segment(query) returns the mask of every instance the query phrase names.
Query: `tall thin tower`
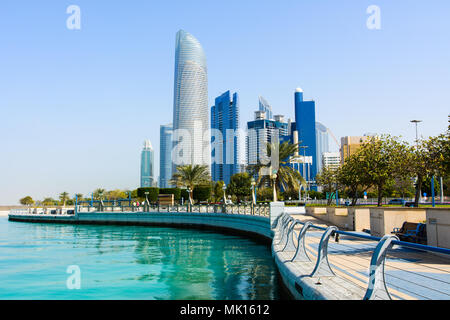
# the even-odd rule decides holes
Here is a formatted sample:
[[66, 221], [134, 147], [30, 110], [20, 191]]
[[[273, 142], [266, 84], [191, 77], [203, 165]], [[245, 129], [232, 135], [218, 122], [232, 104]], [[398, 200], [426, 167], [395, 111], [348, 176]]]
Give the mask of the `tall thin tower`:
[[207, 79], [207, 68], [206, 57], [202, 47], [197, 39], [190, 34], [183, 30], [179, 30], [176, 36], [175, 68], [174, 85], [173, 133], [174, 147], [172, 154], [172, 159], [175, 169], [177, 165], [190, 164], [203, 164], [210, 165], [210, 137], [205, 137], [205, 131], [209, 133], [209, 119], [208, 102]]
[[154, 171], [153, 167], [154, 163], [154, 152], [150, 141], [146, 140], [144, 143], [144, 147], [141, 154], [141, 187], [150, 187], [154, 186]]

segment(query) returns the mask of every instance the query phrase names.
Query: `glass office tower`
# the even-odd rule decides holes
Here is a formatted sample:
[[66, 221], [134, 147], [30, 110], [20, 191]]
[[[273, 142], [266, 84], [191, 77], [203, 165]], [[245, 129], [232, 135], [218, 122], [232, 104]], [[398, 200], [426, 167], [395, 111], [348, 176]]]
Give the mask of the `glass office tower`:
[[328, 153], [329, 151], [329, 135], [328, 130], [324, 125], [319, 122], [316, 122], [316, 134], [317, 156], [317, 174], [318, 172], [319, 174], [322, 169], [323, 165], [322, 157], [324, 153]]
[[174, 86], [173, 129], [173, 135], [175, 151], [172, 155], [172, 159], [175, 169], [177, 165], [188, 164], [203, 164], [210, 165], [210, 137], [204, 137], [205, 131], [209, 132], [207, 78], [207, 68], [206, 57], [202, 47], [197, 39], [182, 29], [176, 35], [175, 67]]
[[229, 184], [231, 176], [237, 173], [241, 172], [240, 167], [241, 162], [240, 155], [240, 140], [238, 135], [239, 123], [239, 101], [237, 92], [233, 94], [233, 98], [231, 101], [230, 90], [215, 99], [215, 105], [211, 107], [211, 128], [220, 131], [221, 137], [216, 136], [212, 137], [211, 160], [212, 158], [211, 171], [213, 181], [223, 181], [227, 184]]
[[141, 154], [141, 175], [140, 173], [141, 181], [141, 187], [150, 187], [154, 186], [154, 173], [153, 168], [154, 158], [154, 154], [153, 149], [149, 140], [144, 141], [144, 147]]
[[173, 130], [172, 123], [167, 125], [161, 125], [160, 128], [160, 173], [159, 184], [160, 188], [168, 188], [172, 187], [169, 182], [172, 177], [172, 150], [173, 142], [172, 138]]
[[298, 141], [300, 142], [300, 146], [306, 147], [305, 150], [300, 149], [299, 152], [301, 156], [312, 157], [312, 164], [305, 167], [305, 172], [300, 171], [303, 177], [308, 181], [314, 181], [317, 173], [317, 155], [316, 128], [315, 105], [315, 101], [303, 101], [303, 89], [297, 88], [295, 94], [295, 116], [296, 128], [298, 132]]

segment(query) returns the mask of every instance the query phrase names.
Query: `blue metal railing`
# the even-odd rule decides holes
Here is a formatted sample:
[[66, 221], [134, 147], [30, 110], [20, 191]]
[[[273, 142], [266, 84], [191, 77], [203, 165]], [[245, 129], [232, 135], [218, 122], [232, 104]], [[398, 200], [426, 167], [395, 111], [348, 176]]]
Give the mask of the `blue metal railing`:
[[[383, 299], [391, 299], [385, 280], [384, 266], [387, 252], [395, 245], [411, 249], [442, 254], [450, 255], [450, 249], [436, 247], [414, 243], [400, 241], [396, 236], [388, 235], [382, 238], [351, 232], [338, 230], [336, 226], [327, 227], [323, 227], [315, 225], [310, 222], [302, 222], [289, 216], [287, 213], [283, 213], [276, 219], [274, 244], [279, 245], [284, 252], [287, 248], [295, 252], [291, 262], [307, 262], [311, 261], [306, 252], [304, 244], [307, 230], [311, 228], [324, 231], [317, 251], [318, 252], [314, 270], [310, 277], [329, 276], [335, 276], [328, 261], [327, 252], [328, 243], [331, 236], [340, 235], [367, 240], [376, 241], [377, 245], [372, 254], [369, 273], [369, 282], [364, 299], [368, 300], [380, 298]], [[292, 240], [294, 226], [298, 224], [303, 226], [299, 233], [297, 247]], [[275, 244], [275, 237], [279, 241]]]

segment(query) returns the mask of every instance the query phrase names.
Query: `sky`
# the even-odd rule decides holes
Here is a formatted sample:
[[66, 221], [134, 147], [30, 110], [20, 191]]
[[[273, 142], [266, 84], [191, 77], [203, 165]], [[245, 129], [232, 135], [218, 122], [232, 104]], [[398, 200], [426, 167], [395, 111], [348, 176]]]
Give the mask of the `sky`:
[[[172, 123], [175, 33], [182, 28], [200, 40], [207, 57], [209, 106], [214, 103], [214, 98], [228, 90], [239, 93], [241, 125], [253, 119], [260, 94], [270, 102], [274, 112], [294, 119], [294, 92], [297, 87], [303, 88], [305, 99], [316, 100], [316, 119], [331, 129], [336, 138], [374, 133], [388, 133], [413, 143], [416, 131], [410, 120], [420, 118], [419, 135], [425, 137], [442, 134], [448, 126], [450, 81], [450, 2], [446, 0], [382, 0], [210, 1], [161, 1], [45, 0], [39, 1], [1, 0], [0, 8], [0, 205], [17, 204], [20, 198], [29, 195], [35, 199], [56, 198], [62, 192], [90, 194], [94, 189], [133, 189], [139, 186], [140, 154], [145, 139], [150, 139], [155, 151], [155, 172], [159, 176], [159, 125]], [[70, 15], [66, 11], [71, 4], [80, 7], [80, 30], [73, 30], [66, 27]], [[380, 8], [380, 29], [369, 29], [367, 8], [372, 4]], [[339, 149], [334, 141], [330, 139], [331, 150]]]

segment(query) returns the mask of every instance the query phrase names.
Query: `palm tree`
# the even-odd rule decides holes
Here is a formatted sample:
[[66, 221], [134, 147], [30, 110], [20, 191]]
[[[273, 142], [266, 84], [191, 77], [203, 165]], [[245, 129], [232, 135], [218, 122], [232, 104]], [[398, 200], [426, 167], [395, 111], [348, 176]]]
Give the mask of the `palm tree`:
[[204, 165], [183, 165], [177, 167], [177, 170], [175, 174], [173, 174], [170, 184], [174, 185], [178, 187], [186, 187], [190, 189], [189, 196], [190, 204], [193, 205], [193, 192], [196, 186], [210, 183], [211, 179], [209, 173], [208, 166]]
[[[295, 155], [298, 150], [299, 144], [292, 144], [285, 142], [281, 144], [267, 143], [267, 156], [271, 156], [272, 149], [278, 149], [279, 167], [276, 173], [275, 185], [278, 191], [282, 189], [285, 191], [295, 190], [300, 188], [300, 184], [306, 187], [306, 181], [298, 171], [289, 166], [289, 160]], [[249, 166], [249, 168], [251, 175], [258, 175], [257, 185], [261, 187], [274, 183], [270, 175], [261, 175], [261, 169], [272, 169], [272, 163], [265, 164], [257, 163], [259, 164]]]
[[62, 192], [59, 196], [60, 201], [63, 205], [64, 207], [66, 204], [66, 202], [69, 198], [69, 194], [66, 192]]
[[93, 198], [97, 200], [103, 200], [104, 192], [105, 194], [105, 189], [97, 188], [99, 189], [96, 189], [93, 193]]

